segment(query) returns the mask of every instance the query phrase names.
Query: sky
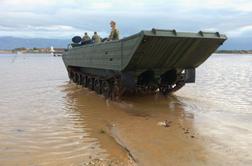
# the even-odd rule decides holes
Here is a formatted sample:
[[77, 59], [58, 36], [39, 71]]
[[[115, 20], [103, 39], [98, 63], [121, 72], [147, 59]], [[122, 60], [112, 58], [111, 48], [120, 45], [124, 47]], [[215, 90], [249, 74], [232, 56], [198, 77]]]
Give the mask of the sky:
[[83, 35], [84, 32], [90, 32], [96, 31], [103, 37], [107, 36], [110, 30], [109, 22], [112, 20], [116, 21], [120, 32], [121, 36], [125, 37], [143, 30], [149, 30], [153, 28], [164, 29], [175, 29], [178, 31], [194, 32], [203, 31], [210, 31], [223, 33], [232, 38], [252, 37], [252, 0], [0, 0], [0, 36], [10, 36], [30, 38], [51, 38], [66, 39], [76, 35]]

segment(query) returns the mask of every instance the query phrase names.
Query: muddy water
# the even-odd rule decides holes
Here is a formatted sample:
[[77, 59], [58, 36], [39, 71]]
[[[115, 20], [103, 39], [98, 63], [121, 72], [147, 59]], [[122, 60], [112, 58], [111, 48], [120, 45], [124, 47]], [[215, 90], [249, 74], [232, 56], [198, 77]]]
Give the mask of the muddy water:
[[131, 165], [135, 164], [140, 165], [252, 165], [252, 55], [214, 55], [203, 65], [197, 69], [197, 79], [196, 84], [186, 85], [183, 89], [171, 96], [166, 98], [158, 96], [137, 96], [125, 98], [122, 102], [115, 102], [105, 101], [104, 98], [69, 82], [61, 58], [44, 55], [0, 55], [0, 165], [82, 165], [96, 159], [102, 159], [112, 161], [116, 161], [116, 165]]

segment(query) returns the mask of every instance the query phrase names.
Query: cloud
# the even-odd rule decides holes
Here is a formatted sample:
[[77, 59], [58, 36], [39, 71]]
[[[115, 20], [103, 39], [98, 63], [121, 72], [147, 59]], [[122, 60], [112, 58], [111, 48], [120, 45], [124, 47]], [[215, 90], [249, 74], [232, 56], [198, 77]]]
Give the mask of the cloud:
[[[92, 32], [94, 31], [85, 30], [76, 28], [76, 27], [61, 25], [40, 26], [34, 26], [30, 25], [14, 27], [10, 27], [2, 26], [0, 24], [0, 33], [4, 35], [1, 36], [11, 36], [26, 37], [33, 38], [37, 37], [48, 38], [71, 38], [76, 35], [82, 36], [85, 33], [83, 32], [87, 32], [90, 34], [94, 33]], [[108, 34], [105, 32], [101, 31], [100, 34], [101, 36], [105, 36]], [[22, 36], [22, 34], [26, 34], [26, 36]]]
[[168, 29], [176, 29], [182, 31], [197, 31], [201, 30], [212, 31], [219, 31], [223, 33], [227, 33], [232, 36], [242, 36], [245, 32], [251, 35], [251, 31], [242, 29], [242, 27], [246, 27], [251, 20], [252, 12], [252, 1], [248, 0], [199, 0], [147, 0], [59, 0], [1, 0], [0, 13], [0, 36], [9, 35], [24, 37], [30, 36], [37, 37], [50, 37], [67, 38], [72, 35], [82, 33], [86, 31], [90, 32], [97, 31], [105, 36], [110, 32], [109, 20], [117, 20], [121, 35], [126, 36], [137, 32], [143, 29], [159, 28]]
[[96, 10], [101, 10], [112, 9], [113, 7], [112, 3], [106, 2], [95, 2], [91, 4], [90, 8], [92, 8]]
[[230, 36], [235, 37], [252, 37], [252, 24], [250, 25], [248, 25], [240, 27], [234, 30], [232, 30], [226, 33]]

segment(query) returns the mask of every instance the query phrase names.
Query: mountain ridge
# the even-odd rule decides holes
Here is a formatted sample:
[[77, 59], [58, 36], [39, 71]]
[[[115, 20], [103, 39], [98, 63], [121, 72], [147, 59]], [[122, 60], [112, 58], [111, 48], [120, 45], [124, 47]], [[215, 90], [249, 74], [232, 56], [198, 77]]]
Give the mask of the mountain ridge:
[[4, 37], [0, 37], [0, 49], [5, 50], [11, 50], [17, 48], [25, 47], [26, 48], [48, 48], [52, 46], [54, 47], [65, 48], [67, 47], [68, 43], [70, 43], [70, 38], [69, 40], [65, 39], [59, 39], [41, 38], [23, 38], [8, 36], [2, 36]]
[[[4, 37], [0, 37], [0, 49], [3, 50], [11, 50], [17, 48], [23, 47], [28, 48], [48, 48], [52, 46], [55, 47], [62, 48], [66, 48], [67, 46], [71, 41], [71, 39], [61, 39], [41, 38], [26, 38], [7, 36], [2, 36]], [[235, 37], [237, 38], [230, 38], [218, 49], [221, 50], [252, 50], [252, 37], [245, 37], [241, 38]]]

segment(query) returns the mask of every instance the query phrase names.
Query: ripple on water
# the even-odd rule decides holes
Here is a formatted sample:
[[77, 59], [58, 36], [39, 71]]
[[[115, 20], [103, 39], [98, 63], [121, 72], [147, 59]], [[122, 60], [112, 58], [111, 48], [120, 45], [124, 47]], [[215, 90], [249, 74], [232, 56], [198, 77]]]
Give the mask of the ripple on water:
[[[45, 165], [63, 165], [78, 164], [84, 160], [90, 160], [90, 158], [105, 158], [109, 155], [100, 145], [97, 139], [91, 137], [86, 119], [91, 115], [90, 110], [97, 109], [98, 111], [92, 113], [96, 120], [105, 121], [100, 115], [101, 109], [97, 102], [89, 101], [88, 96], [85, 103], [79, 102], [77, 94], [82, 92], [80, 88], [68, 82], [66, 71], [61, 59], [47, 56], [43, 57], [30, 56], [22, 57], [17, 56], [13, 62], [13, 57], [0, 58], [0, 132], [0, 165], [16, 165], [21, 163], [25, 165], [32, 165], [36, 164]], [[124, 103], [119, 105], [136, 117], [154, 117], [168, 108], [172, 111], [176, 111], [179, 106], [186, 112], [182, 115], [189, 119], [193, 119], [194, 127], [198, 127], [201, 134], [206, 136], [215, 149], [225, 149], [228, 153], [232, 155], [236, 153], [244, 156], [251, 157], [249, 153], [252, 142], [251, 128], [252, 108], [252, 63], [251, 56], [238, 56], [228, 57], [218, 55], [211, 58], [204, 64], [197, 69], [197, 73], [196, 84], [186, 86], [174, 95], [178, 96], [167, 100], [148, 99], [148, 101], [154, 100], [153, 104], [153, 108], [147, 108], [148, 104], [144, 104], [145, 101], [138, 105]], [[83, 94], [87, 96], [93, 93], [86, 92], [88, 93]], [[154, 108], [160, 108], [156, 111]]]
[[[68, 83], [68, 79], [61, 59], [50, 57], [31, 57], [27, 56], [26, 59], [17, 57], [15, 62], [11, 63], [6, 58], [4, 60], [0, 58], [0, 73], [1, 77], [0, 84], [0, 148], [0, 165], [29, 164], [27, 165], [38, 164], [55, 165], [55, 159], [59, 160], [58, 164], [67, 165], [75, 163], [77, 164], [85, 160], [89, 160], [96, 157], [106, 158], [106, 151], [101, 148], [97, 139], [90, 137], [87, 126], [84, 120], [84, 116], [77, 112], [75, 106], [76, 100], [72, 94], [79, 89]], [[36, 58], [40, 58], [39, 62]], [[85, 105], [81, 108], [85, 109]]]

